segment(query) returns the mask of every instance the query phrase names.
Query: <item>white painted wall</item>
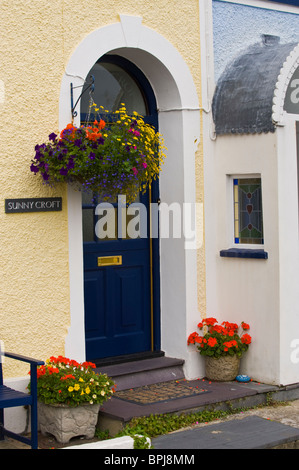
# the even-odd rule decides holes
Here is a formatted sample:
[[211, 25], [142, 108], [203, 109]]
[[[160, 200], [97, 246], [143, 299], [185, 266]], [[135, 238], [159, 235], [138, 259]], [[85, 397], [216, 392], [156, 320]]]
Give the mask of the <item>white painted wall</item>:
[[[214, 147], [214, 173], [213, 190], [215, 203], [213, 208], [206, 205], [206, 214], [214, 210], [216, 236], [214, 245], [210, 244], [208, 254], [214, 276], [207, 275], [208, 291], [211, 293], [213, 284], [215, 291], [214, 300], [209, 301], [210, 311], [219, 321], [248, 322], [251, 327], [250, 333], [253, 337], [253, 342], [242, 362], [241, 371], [249, 375], [255, 380], [264, 382], [275, 383], [279, 382], [279, 349], [276, 345], [279, 340], [279, 298], [278, 233], [277, 226], [278, 216], [277, 193], [277, 164], [275, 135], [270, 134], [263, 135], [235, 136], [221, 136], [216, 139]], [[220, 250], [234, 247], [232, 176], [260, 175], [262, 179], [262, 188], [264, 223], [264, 247], [259, 245], [255, 247], [266, 249], [269, 255], [269, 260], [258, 259], [224, 258], [220, 257]]]
[[299, 357], [298, 352], [296, 362], [292, 361], [292, 353], [294, 349], [293, 345], [296, 341], [298, 349], [299, 335], [299, 250], [298, 227], [298, 191], [297, 166], [296, 123], [290, 116], [286, 118], [286, 126], [277, 129], [278, 175], [278, 201], [279, 223], [279, 264], [280, 286], [280, 380], [282, 384], [299, 383]]
[[[211, 241], [207, 235], [207, 287], [209, 312], [220, 321], [248, 322], [251, 327], [252, 344], [241, 362], [241, 373], [247, 373], [253, 380], [281, 385], [299, 382], [299, 365], [291, 362], [291, 355], [294, 350], [293, 342], [297, 337], [299, 342], [299, 288], [298, 205], [296, 135], [296, 130], [294, 121], [278, 129], [275, 134], [232, 136], [218, 136], [214, 144], [214, 181], [206, 181], [214, 196], [206, 201], [206, 214], [213, 214], [216, 234]], [[220, 250], [243, 245], [234, 245], [233, 234], [232, 176], [260, 175], [262, 180], [263, 215], [264, 219], [264, 246], [256, 245], [255, 248], [263, 248], [268, 254], [268, 260], [258, 259], [222, 258], [219, 254]]]
[[[215, 139], [211, 108], [215, 83], [228, 63], [249, 45], [259, 41], [262, 33], [279, 35], [284, 43], [298, 40], [298, 8], [253, 0], [199, 0], [202, 35], [205, 39], [206, 61], [202, 66], [203, 100], [206, 111], [203, 115], [203, 133], [205, 188], [205, 227], [207, 316], [214, 316], [221, 321], [245, 321], [250, 324], [253, 341], [241, 364], [241, 372], [249, 374], [254, 380], [277, 384], [288, 384], [299, 382], [299, 324], [298, 197], [296, 140], [294, 120], [284, 116], [275, 134], [247, 136], [222, 136]], [[219, 250], [234, 247], [232, 192], [229, 182], [230, 175], [239, 176], [243, 174], [260, 174], [262, 179], [265, 250], [270, 257], [266, 260], [220, 258]], [[289, 66], [284, 66], [285, 76], [274, 99], [274, 106], [277, 116], [282, 111], [286, 80], [297, 63], [296, 56], [290, 58]]]

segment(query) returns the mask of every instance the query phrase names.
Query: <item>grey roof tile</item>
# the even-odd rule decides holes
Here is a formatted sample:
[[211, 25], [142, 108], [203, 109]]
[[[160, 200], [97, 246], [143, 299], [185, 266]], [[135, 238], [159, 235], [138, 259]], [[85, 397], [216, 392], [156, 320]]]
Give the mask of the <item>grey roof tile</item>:
[[279, 44], [279, 37], [264, 35], [262, 42], [252, 45], [241, 55], [236, 58], [224, 71], [217, 84], [214, 94], [212, 108], [215, 125], [216, 135], [227, 134], [249, 134], [275, 132], [275, 127], [272, 121], [272, 110], [274, 90], [280, 70], [286, 59], [297, 43]]

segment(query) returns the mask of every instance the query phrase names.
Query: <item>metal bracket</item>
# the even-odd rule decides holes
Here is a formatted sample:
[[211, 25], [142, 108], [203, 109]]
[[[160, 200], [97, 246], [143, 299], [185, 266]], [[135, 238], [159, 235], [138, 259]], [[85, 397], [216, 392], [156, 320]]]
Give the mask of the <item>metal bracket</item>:
[[71, 108], [72, 118], [76, 117], [78, 113], [75, 110], [76, 107], [82, 96], [89, 88], [91, 93], [94, 92], [95, 84], [94, 86], [95, 79], [93, 75], [92, 75], [89, 77], [90, 81], [89, 85], [83, 90], [76, 102], [74, 106], [73, 103], [73, 90], [76, 88], [84, 87], [84, 86], [86, 82], [81, 86], [74, 87], [72, 83], [70, 84], [71, 104]]

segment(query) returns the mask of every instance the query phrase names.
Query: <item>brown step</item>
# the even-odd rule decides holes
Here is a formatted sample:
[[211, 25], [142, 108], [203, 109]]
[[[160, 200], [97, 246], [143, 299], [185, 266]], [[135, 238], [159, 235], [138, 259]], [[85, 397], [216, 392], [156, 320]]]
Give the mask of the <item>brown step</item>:
[[105, 373], [115, 381], [117, 387], [117, 391], [134, 388], [147, 385], [174, 380], [184, 379], [183, 365], [185, 360], [162, 356], [145, 359], [110, 365], [104, 365], [97, 367], [96, 371], [100, 373]]

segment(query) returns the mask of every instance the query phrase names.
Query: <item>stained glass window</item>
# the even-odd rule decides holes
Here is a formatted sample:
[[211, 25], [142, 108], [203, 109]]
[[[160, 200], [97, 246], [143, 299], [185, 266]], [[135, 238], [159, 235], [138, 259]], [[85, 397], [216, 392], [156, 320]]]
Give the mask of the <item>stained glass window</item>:
[[234, 190], [234, 235], [236, 244], [264, 244], [263, 233], [262, 199], [261, 178], [239, 178], [233, 180]]

